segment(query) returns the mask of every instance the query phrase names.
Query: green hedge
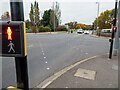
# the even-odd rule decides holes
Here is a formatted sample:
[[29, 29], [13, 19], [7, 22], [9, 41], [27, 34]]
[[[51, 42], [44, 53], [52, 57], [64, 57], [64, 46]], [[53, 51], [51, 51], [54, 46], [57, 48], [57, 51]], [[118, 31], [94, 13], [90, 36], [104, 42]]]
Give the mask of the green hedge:
[[47, 26], [45, 27], [41, 26], [38, 28], [38, 32], [50, 32], [52, 30]]
[[66, 27], [64, 26], [60, 26], [56, 28], [56, 31], [68, 31]]

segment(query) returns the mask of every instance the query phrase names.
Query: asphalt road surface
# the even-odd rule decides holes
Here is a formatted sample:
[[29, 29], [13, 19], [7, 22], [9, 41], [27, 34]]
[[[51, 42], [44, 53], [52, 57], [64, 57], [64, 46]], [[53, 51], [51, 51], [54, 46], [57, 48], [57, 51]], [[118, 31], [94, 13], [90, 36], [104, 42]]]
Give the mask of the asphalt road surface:
[[[72, 64], [83, 59], [93, 56], [98, 55], [102, 55], [109, 52], [109, 43], [108, 39], [104, 38], [99, 38], [93, 37], [89, 35], [79, 34], [79, 35], [75, 33], [72, 34], [63, 33], [59, 34], [47, 34], [43, 35], [39, 34], [27, 34], [27, 42], [28, 60], [28, 66], [29, 80], [30, 86], [31, 88], [36, 86], [48, 77], [52, 75], [56, 72], [62, 69], [67, 66]], [[15, 67], [14, 58], [4, 58], [6, 57], [2, 58], [2, 86], [3, 88], [11, 85], [15, 86], [16, 84], [16, 80]]]

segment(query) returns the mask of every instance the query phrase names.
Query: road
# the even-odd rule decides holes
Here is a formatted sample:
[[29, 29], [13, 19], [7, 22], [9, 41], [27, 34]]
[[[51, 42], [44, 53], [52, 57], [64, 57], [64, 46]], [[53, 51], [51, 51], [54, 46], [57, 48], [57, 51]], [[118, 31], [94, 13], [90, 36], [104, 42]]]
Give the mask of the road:
[[[54, 73], [62, 69], [67, 66], [72, 64], [83, 59], [96, 55], [102, 55], [109, 52], [109, 43], [108, 39], [104, 38], [99, 38], [93, 37], [89, 35], [83, 35], [85, 34], [79, 35], [75, 33], [71, 34], [64, 33], [60, 33], [62, 34], [48, 34], [44, 35], [38, 34], [27, 34], [27, 42], [28, 60], [28, 69], [30, 86], [31, 88], [34, 87], [40, 83], [45, 79], [50, 76]], [[16, 85], [16, 81], [15, 68], [14, 58], [8, 58], [4, 57], [3, 59], [2, 57], [2, 86], [5, 87], [6, 87], [10, 85]]]

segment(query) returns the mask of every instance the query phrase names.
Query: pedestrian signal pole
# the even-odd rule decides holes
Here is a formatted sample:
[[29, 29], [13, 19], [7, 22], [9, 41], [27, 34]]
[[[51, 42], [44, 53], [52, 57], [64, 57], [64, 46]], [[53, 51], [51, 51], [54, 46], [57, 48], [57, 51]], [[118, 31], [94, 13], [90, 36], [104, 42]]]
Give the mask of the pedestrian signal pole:
[[113, 21], [112, 34], [110, 41], [111, 42], [110, 46], [109, 57], [110, 60], [112, 57], [113, 45], [113, 43], [114, 35], [117, 28], [116, 27], [116, 22], [117, 12], [117, 8], [118, 0], [115, 1], [115, 6], [114, 17]]
[[[21, 49], [23, 49], [20, 51], [24, 53], [23, 54], [22, 56], [15, 57], [16, 72], [17, 80], [17, 88], [25, 90], [29, 90], [28, 75], [27, 61], [26, 46], [26, 34], [25, 36], [26, 31], [25, 27], [25, 23], [21, 24], [23, 25], [23, 29], [20, 29], [24, 31], [20, 31], [25, 34], [21, 37], [20, 36], [20, 40], [24, 41], [23, 42]], [[24, 17], [23, 4], [23, 0], [10, 0], [10, 4], [11, 16], [12, 21], [24, 21]]]

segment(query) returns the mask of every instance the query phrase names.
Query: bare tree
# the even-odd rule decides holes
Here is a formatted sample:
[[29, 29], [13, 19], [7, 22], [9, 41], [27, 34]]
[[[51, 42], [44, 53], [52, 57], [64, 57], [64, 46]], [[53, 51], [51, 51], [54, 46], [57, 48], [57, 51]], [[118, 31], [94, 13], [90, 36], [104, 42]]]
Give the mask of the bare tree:
[[2, 20], [10, 20], [10, 15], [8, 11], [6, 11], [1, 17]]

